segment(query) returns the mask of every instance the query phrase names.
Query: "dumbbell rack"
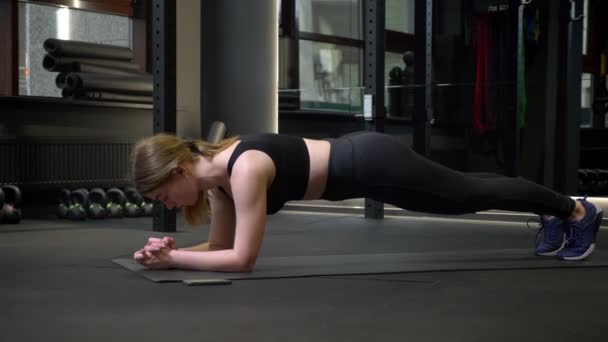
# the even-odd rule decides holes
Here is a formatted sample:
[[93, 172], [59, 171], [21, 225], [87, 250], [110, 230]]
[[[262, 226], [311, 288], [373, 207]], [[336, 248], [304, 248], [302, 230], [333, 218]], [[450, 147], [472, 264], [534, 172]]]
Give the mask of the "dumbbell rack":
[[20, 187], [24, 196], [23, 208], [28, 217], [47, 217], [54, 215], [57, 204], [57, 194], [63, 188], [86, 188], [101, 187], [105, 188], [118, 187], [125, 187], [130, 185], [129, 175], [130, 171], [129, 158], [133, 145], [137, 138], [104, 137], [6, 137], [0, 137], [0, 155], [11, 161], [6, 163], [0, 163], [0, 184], [14, 184]]
[[62, 189], [58, 196], [57, 218], [62, 219], [66, 219], [74, 221], [82, 221], [90, 219], [96, 220], [107, 219], [117, 219], [141, 217], [151, 217], [153, 210], [153, 203], [146, 200], [134, 187], [128, 187], [124, 189], [115, 188], [105, 189], [96, 187], [89, 190], [84, 188], [72, 189]]

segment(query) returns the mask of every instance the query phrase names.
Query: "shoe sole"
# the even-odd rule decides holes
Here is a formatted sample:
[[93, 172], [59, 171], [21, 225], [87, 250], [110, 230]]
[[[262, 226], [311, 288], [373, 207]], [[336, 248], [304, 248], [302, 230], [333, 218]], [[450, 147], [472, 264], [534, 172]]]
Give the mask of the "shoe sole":
[[550, 252], [538, 253], [539, 252], [535, 253], [538, 257], [539, 256], [553, 257], [555, 256], [562, 250], [564, 249], [567, 242], [567, 240], [564, 240], [562, 243], [561, 247], [554, 251]]
[[601, 225], [601, 224], [603, 217], [603, 211], [599, 211], [597, 215], [596, 220], [594, 223], [594, 233], [593, 242], [589, 247], [586, 252], [579, 256], [573, 257], [565, 257], [561, 258], [564, 260], [571, 261], [579, 261], [584, 259], [588, 257], [594, 251], [595, 247], [595, 243], [597, 238], [597, 234]]

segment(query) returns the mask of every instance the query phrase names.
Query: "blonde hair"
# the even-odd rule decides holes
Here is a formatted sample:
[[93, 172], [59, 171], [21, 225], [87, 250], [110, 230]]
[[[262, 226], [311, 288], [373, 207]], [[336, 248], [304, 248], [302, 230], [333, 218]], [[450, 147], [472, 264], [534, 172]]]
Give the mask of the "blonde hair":
[[[142, 194], [152, 192], [169, 179], [172, 171], [181, 164], [187, 162], [194, 163], [202, 156], [211, 158], [241, 138], [237, 136], [225, 139], [215, 143], [207, 142], [199, 139], [193, 140], [185, 140], [174, 135], [166, 133], [160, 133], [153, 136], [140, 140], [135, 144], [131, 154], [131, 177], [137, 191]], [[200, 191], [197, 202], [192, 206], [187, 206], [182, 209], [186, 221], [191, 225], [198, 225], [209, 213], [209, 202], [205, 191]]]

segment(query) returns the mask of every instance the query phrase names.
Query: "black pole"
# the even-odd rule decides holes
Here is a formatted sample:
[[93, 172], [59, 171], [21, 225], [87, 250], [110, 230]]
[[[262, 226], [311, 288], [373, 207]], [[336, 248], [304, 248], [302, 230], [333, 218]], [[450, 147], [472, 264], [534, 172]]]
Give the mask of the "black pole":
[[[364, 61], [364, 117], [366, 121], [366, 129], [369, 131], [384, 132], [385, 120], [385, 98], [384, 94], [385, 88], [384, 62], [385, 58], [385, 0], [365, 0], [364, 19], [365, 36]], [[365, 217], [380, 219], [384, 217], [384, 204], [367, 198], [365, 200]]]
[[554, 188], [554, 183], [555, 147], [556, 114], [557, 110], [558, 79], [559, 41], [559, 13], [560, 1], [547, 1], [548, 11], [547, 22], [547, 53], [546, 76], [546, 92], [545, 133], [545, 139], [544, 143], [546, 147], [544, 151], [543, 178], [543, 184], [550, 188]]
[[563, 171], [563, 187], [562, 191], [566, 194], [573, 195], [577, 194], [577, 172], [579, 165], [580, 133], [581, 103], [582, 48], [583, 4], [583, 0], [570, 0], [570, 14], [568, 28], [567, 64], [566, 81], [567, 90], [566, 97], [566, 114], [564, 118], [564, 134], [561, 136], [564, 141], [564, 149], [563, 151], [564, 159], [561, 167]]
[[[153, 0], [153, 66], [154, 88], [153, 111], [153, 133], [176, 133], [176, 16], [176, 2], [171, 0]], [[176, 210], [169, 210], [161, 203], [156, 201], [154, 205], [153, 226], [153, 231], [176, 232]]]
[[[503, 146], [504, 156], [504, 175], [512, 177], [517, 177], [519, 173], [518, 169], [520, 150], [520, 116], [522, 101], [520, 88], [523, 84], [525, 75], [523, 73], [524, 62], [522, 53], [523, 43], [523, 17], [525, 6], [524, 1], [520, 1], [515, 14], [517, 32], [513, 40], [514, 44], [508, 45], [514, 47], [509, 51], [512, 51], [512, 59], [509, 60], [515, 71], [513, 79], [515, 86], [512, 90], [514, 95], [514, 109], [506, 113], [508, 118], [511, 114], [510, 120], [507, 120], [505, 145]], [[514, 17], [510, 14], [514, 12], [508, 11], [509, 18]], [[510, 26], [510, 19], [506, 24]]]
[[414, 130], [413, 137], [413, 149], [418, 153], [424, 156], [430, 156], [430, 127], [434, 122], [433, 101], [432, 97], [433, 89], [432, 78], [433, 80], [432, 55], [432, 36], [433, 26], [432, 22], [433, 12], [433, 0], [416, 0], [415, 5], [415, 79], [415, 111], [413, 119]]
[[[284, 32], [284, 36], [288, 37], [290, 46], [289, 47], [289, 54], [288, 61], [289, 59], [288, 78], [288, 89], [298, 89], [300, 85], [299, 78], [299, 72], [298, 68], [299, 64], [299, 19], [295, 0], [287, 0], [281, 2], [282, 9], [287, 12], [283, 17], [286, 18], [286, 29]], [[300, 103], [300, 93], [296, 91], [297, 92], [298, 100], [297, 108], [300, 108], [299, 101]]]

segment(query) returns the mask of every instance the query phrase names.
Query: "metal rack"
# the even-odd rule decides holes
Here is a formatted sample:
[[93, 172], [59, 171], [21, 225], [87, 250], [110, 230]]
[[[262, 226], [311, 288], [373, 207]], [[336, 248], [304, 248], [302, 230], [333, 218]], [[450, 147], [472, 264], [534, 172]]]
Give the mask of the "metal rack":
[[[153, 74], [154, 78], [153, 105], [153, 134], [164, 132], [176, 134], [176, 6], [175, 1], [169, 0], [152, 0], [153, 30], [152, 38], [153, 44]], [[169, 210], [161, 203], [155, 200], [153, 218], [153, 231], [176, 232], [176, 209]]]

